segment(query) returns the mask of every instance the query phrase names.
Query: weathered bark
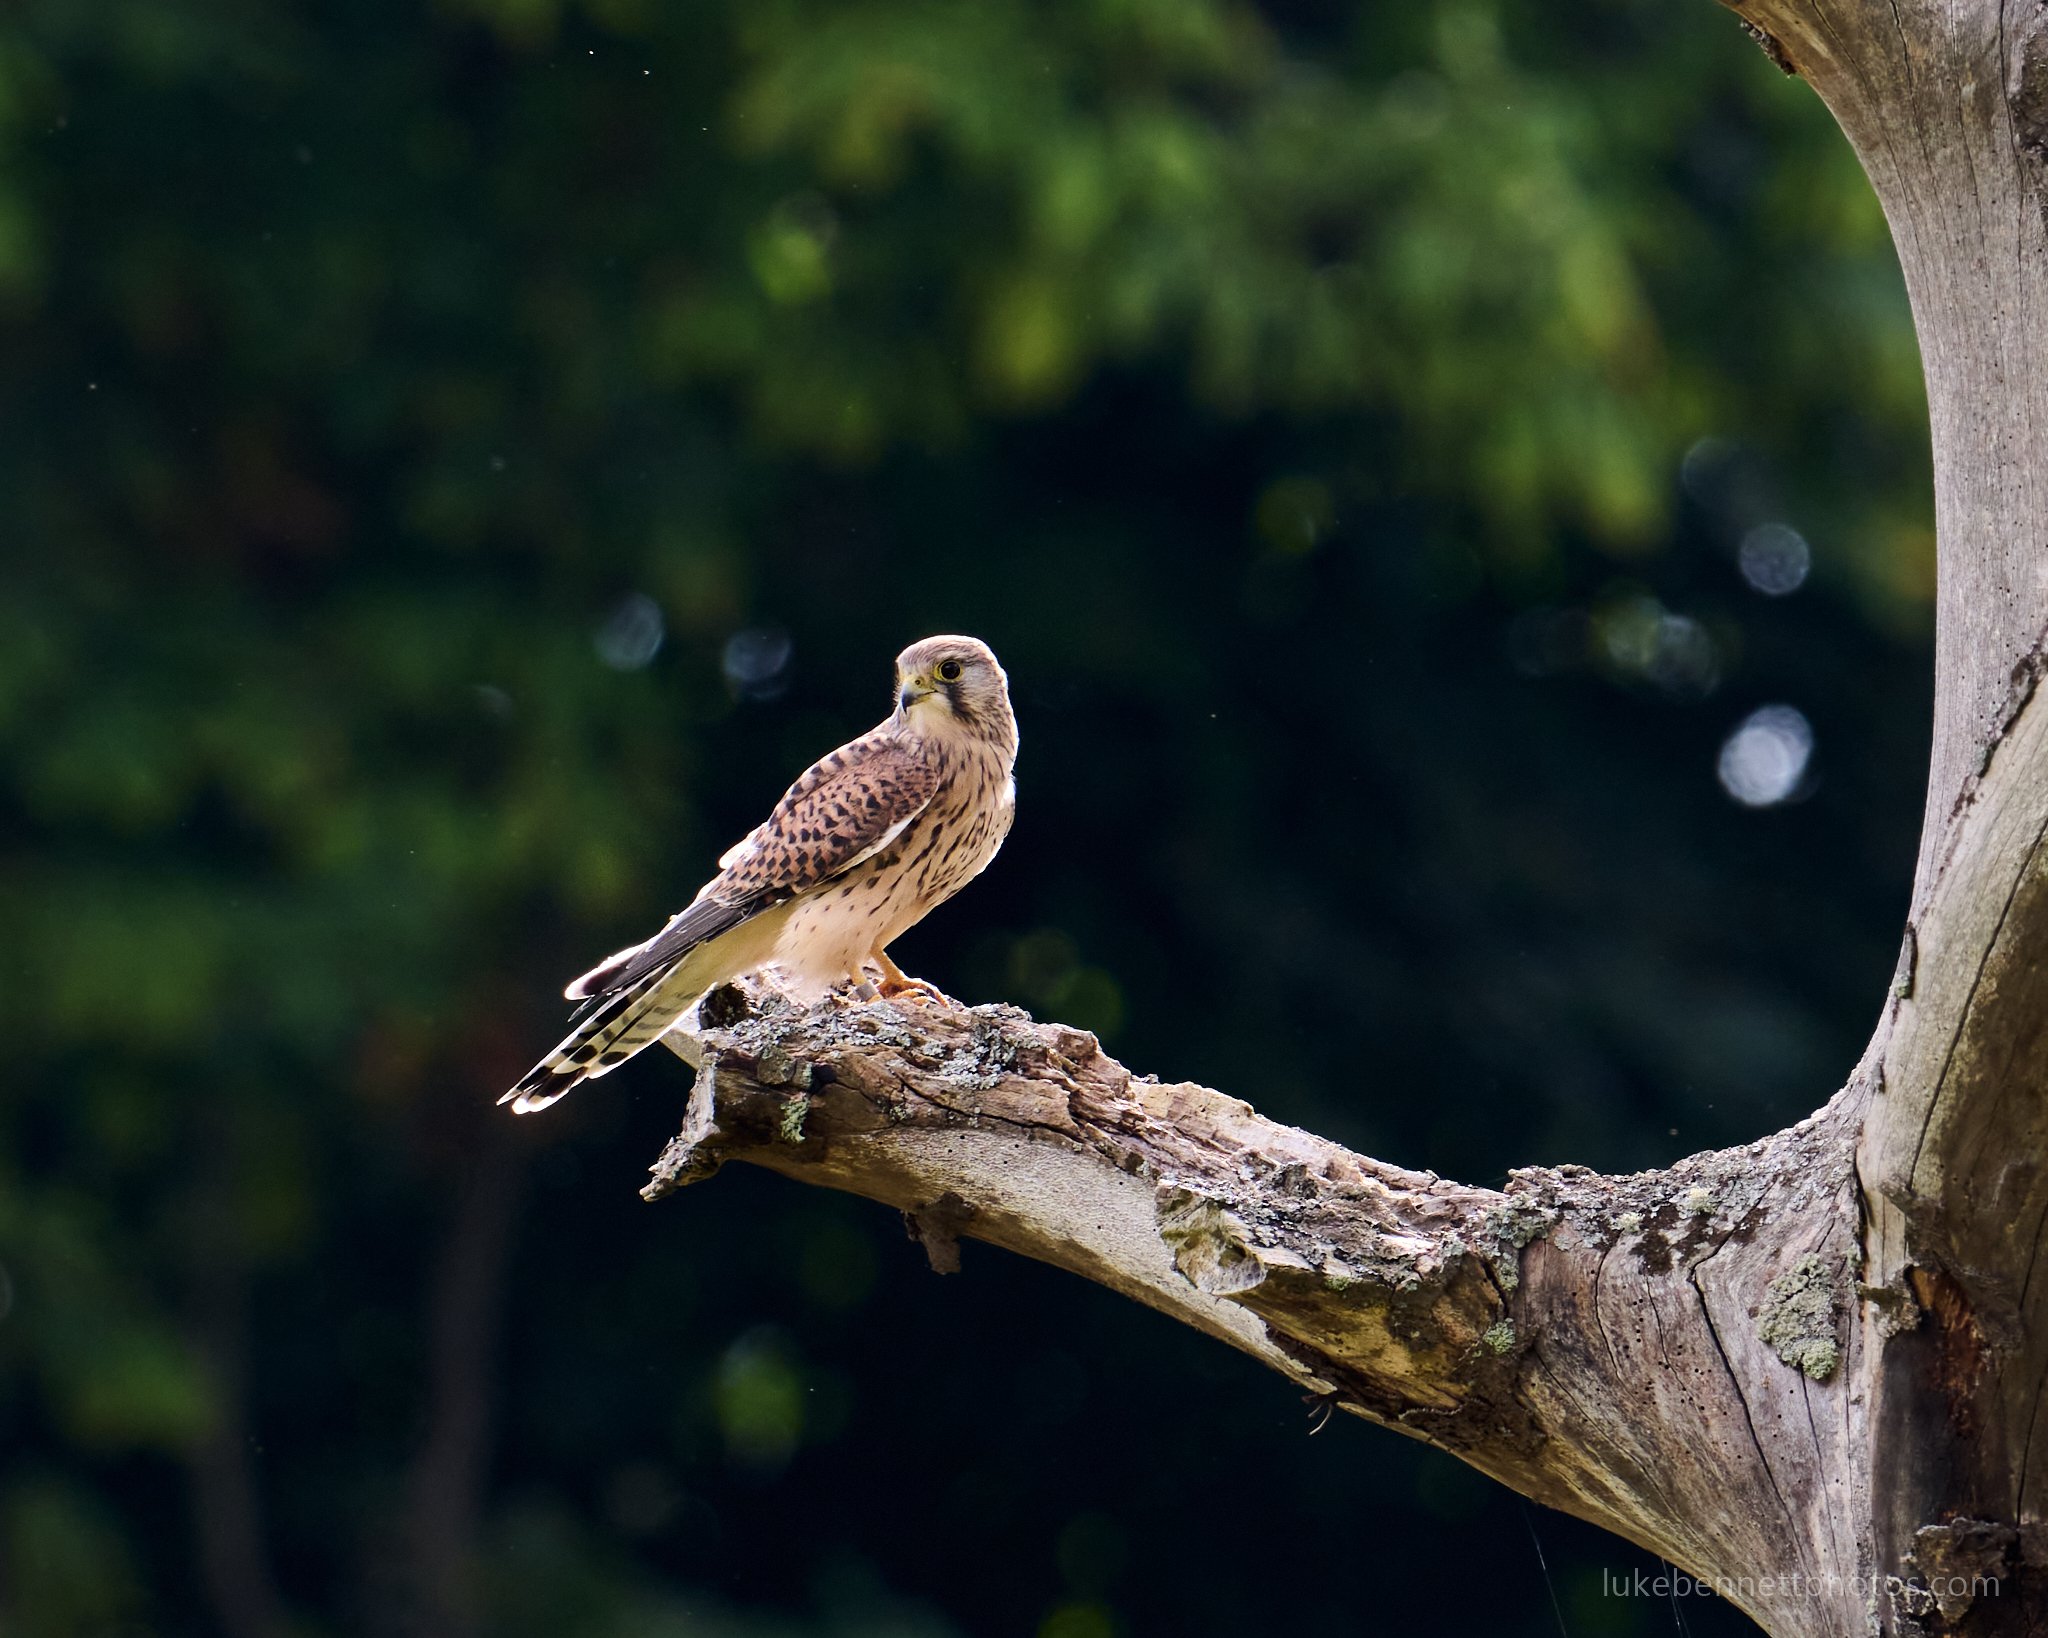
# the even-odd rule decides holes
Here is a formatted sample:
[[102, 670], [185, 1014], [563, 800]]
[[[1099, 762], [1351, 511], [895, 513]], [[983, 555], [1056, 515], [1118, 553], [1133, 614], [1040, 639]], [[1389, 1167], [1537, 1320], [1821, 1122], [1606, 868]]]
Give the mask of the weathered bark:
[[[1935, 736], [1900, 1007], [1874, 1046], [1885, 1095], [1871, 1105], [1856, 1146], [1866, 1214], [1863, 1280], [1890, 1305], [1858, 1308], [1872, 1359], [1859, 1380], [1872, 1502], [1865, 1553], [1877, 1569], [2021, 1561], [2028, 1584], [1971, 1607], [1917, 1612], [1930, 1628], [1993, 1632], [2048, 1624], [2048, 1596], [2035, 1584], [2044, 1564], [2037, 1416], [2047, 1363], [2034, 1271], [2048, 1205], [2044, 950], [2041, 847], [2048, 800], [2041, 706], [2033, 702], [2048, 611], [2048, 4], [2035, 0], [1745, 0], [1739, 10], [1820, 93], [1855, 148], [1887, 214], [1911, 298], [1927, 381], [1936, 482], [1939, 565]], [[1887, 1336], [1898, 1315], [1925, 1314], [1920, 1328]]]
[[2038, 1270], [2048, 1191], [2048, 704], [2037, 689], [2048, 610], [2048, 0], [1743, 0], [1736, 8], [1782, 66], [1811, 80], [1855, 146], [1892, 222], [1929, 378], [1940, 546], [1935, 736], [1920, 861], [1898, 975], [1863, 1060], [1825, 1109], [1785, 1132], [1651, 1174], [1607, 1178], [1574, 1167], [1518, 1172], [1500, 1193], [1397, 1170], [1273, 1122], [1219, 1092], [1134, 1078], [1083, 1034], [1008, 1010], [836, 1005], [795, 1013], [766, 991], [722, 992], [695, 1036], [670, 1041], [701, 1067], [686, 1129], [661, 1159], [650, 1198], [736, 1158], [898, 1206], [941, 1268], [967, 1235], [1068, 1268], [1226, 1340], [1350, 1410], [1441, 1446], [1519, 1490], [1613, 1529], [1717, 1585], [1775, 1635], [1990, 1633], [2048, 1630], [2048, 1422], [2038, 1414], [2048, 1374], [2048, 1267]]

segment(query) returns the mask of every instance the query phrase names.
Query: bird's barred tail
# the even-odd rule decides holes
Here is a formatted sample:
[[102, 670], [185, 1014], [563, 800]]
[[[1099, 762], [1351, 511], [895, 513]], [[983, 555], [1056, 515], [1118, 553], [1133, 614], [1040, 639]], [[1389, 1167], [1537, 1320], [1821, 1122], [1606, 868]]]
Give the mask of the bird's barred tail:
[[615, 995], [604, 997], [586, 1008], [575, 1029], [498, 1101], [522, 1115], [546, 1108], [586, 1079], [602, 1076], [649, 1045], [680, 1020], [702, 991], [680, 980], [677, 963], [658, 970]]
[[780, 930], [795, 906], [789, 899], [690, 947], [614, 993], [588, 998], [574, 1016], [577, 1028], [498, 1101], [522, 1114], [544, 1109], [586, 1079], [601, 1076], [641, 1051], [680, 1021], [701, 995], [736, 976], [761, 968], [772, 959]]

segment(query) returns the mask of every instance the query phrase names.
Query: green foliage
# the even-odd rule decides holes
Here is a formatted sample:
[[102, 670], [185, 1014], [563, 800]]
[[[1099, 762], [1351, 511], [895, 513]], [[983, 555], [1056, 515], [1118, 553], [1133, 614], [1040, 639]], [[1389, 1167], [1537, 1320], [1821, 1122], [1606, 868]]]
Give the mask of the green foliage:
[[111, 1631], [142, 1606], [141, 1589], [116, 1511], [102, 1500], [66, 1481], [32, 1473], [15, 1473], [0, 1510], [0, 1542], [10, 1568], [9, 1615], [26, 1632], [66, 1638]]
[[735, 1458], [749, 1466], [780, 1467], [802, 1441], [804, 1390], [800, 1374], [774, 1339], [756, 1336], [739, 1340], [721, 1361], [716, 1388], [717, 1417], [728, 1448]]

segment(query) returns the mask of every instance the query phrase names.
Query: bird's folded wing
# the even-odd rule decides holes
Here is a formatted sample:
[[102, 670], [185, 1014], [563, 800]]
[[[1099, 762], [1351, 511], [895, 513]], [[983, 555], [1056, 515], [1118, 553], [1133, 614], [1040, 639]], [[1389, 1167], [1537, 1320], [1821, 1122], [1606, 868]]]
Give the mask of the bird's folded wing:
[[652, 939], [620, 950], [564, 988], [565, 997], [587, 1003], [572, 1015], [572, 1022], [581, 1022], [597, 1007], [655, 969], [674, 960], [705, 941], [740, 924], [764, 906], [731, 903], [702, 896], [673, 917]]
[[781, 799], [769, 818], [722, 858], [722, 872], [652, 940], [619, 952], [572, 983], [565, 992], [570, 999], [598, 998], [618, 991], [762, 911], [844, 873], [889, 846], [933, 799], [939, 775], [918, 744], [879, 730], [836, 751], [806, 771]]

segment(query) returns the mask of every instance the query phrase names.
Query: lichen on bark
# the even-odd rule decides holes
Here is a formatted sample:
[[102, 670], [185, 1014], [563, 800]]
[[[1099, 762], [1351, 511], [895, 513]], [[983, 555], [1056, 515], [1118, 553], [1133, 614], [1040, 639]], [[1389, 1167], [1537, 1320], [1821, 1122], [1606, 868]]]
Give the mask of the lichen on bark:
[[1758, 1315], [1758, 1336], [1783, 1361], [1815, 1381], [1827, 1381], [1839, 1367], [1841, 1350], [1837, 1332], [1841, 1306], [1837, 1285], [1840, 1272], [1815, 1253], [1806, 1253], [1789, 1270], [1772, 1280]]

